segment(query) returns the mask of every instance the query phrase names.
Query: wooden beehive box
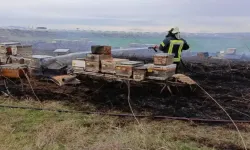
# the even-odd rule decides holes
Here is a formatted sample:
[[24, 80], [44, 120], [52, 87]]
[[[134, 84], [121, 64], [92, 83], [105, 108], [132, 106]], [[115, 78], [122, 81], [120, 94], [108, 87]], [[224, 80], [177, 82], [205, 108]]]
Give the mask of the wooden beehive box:
[[76, 73], [79, 72], [77, 73], [84, 71], [85, 69], [86, 68], [76, 67], [72, 67], [75, 74]]
[[170, 77], [171, 77], [175, 74], [176, 64], [173, 64], [165, 66], [152, 65], [147, 68], [147, 78], [152, 79], [161, 80], [165, 80]]
[[30, 62], [29, 67], [38, 68], [42, 65], [40, 65], [40, 60], [38, 59], [36, 59], [32, 58]]
[[28, 58], [24, 58], [24, 64], [29, 65], [31, 61], [32, 60]]
[[122, 62], [126, 61], [130, 61], [128, 59], [124, 59], [115, 58], [111, 59], [101, 60], [101, 72], [104, 73], [108, 73], [115, 74], [115, 69], [116, 65], [118, 65]]
[[100, 72], [100, 61], [91, 61], [85, 60], [85, 71], [90, 72]]
[[24, 58], [20, 57], [10, 57], [12, 63], [17, 64], [25, 64], [25, 62]]
[[203, 58], [208, 58], [209, 54], [208, 52], [201, 52], [197, 53], [198, 58], [205, 59]]
[[136, 67], [133, 68], [133, 79], [137, 81], [141, 81], [145, 79], [146, 77], [147, 67], [145, 64], [144, 66]]
[[20, 45], [16, 46], [17, 52], [17, 54], [25, 58], [31, 58], [32, 56], [32, 52], [33, 54], [32, 50], [32, 46], [30, 45], [21, 45], [19, 46]]
[[7, 60], [7, 57], [5, 55], [1, 55], [0, 53], [0, 62], [1, 64], [5, 64]]
[[84, 70], [86, 65], [85, 62], [85, 60], [81, 59], [75, 59], [77, 60], [72, 60], [72, 67], [75, 73], [76, 72], [80, 72]]
[[128, 77], [129, 79], [132, 75], [133, 71], [133, 66], [125, 65], [117, 65], [115, 68], [115, 72], [117, 76]]
[[107, 59], [111, 59], [112, 57], [112, 55], [97, 54], [87, 54], [85, 60], [90, 61], [99, 61]]
[[4, 45], [0, 45], [0, 54], [4, 54], [5, 55], [7, 51], [5, 46]]
[[72, 67], [76, 67], [85, 68], [85, 60], [81, 60], [77, 59], [78, 60], [72, 60]]
[[97, 45], [93, 45], [92, 47], [91, 45], [91, 50], [92, 54], [100, 54], [111, 55], [111, 46]]
[[133, 68], [136, 67], [143, 66], [143, 62], [139, 61], [124, 61], [126, 62], [121, 62], [121, 64], [117, 65], [116, 64], [115, 72], [117, 76], [127, 77], [130, 78], [133, 74]]
[[165, 65], [163, 66], [173, 64], [174, 56], [175, 55], [164, 53], [157, 53], [159, 54], [155, 54], [153, 58], [154, 58], [154, 65]]
[[26, 65], [18, 64], [8, 64], [4, 65], [1, 65], [1, 75], [8, 78], [21, 78], [25, 77], [25, 73], [26, 74], [28, 75], [28, 67]]

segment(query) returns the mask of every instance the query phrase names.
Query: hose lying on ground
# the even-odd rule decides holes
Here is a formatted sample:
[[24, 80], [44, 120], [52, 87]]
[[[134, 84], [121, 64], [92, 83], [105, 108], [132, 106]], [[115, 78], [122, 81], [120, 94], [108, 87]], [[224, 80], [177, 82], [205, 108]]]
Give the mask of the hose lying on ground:
[[[147, 118], [154, 119], [171, 120], [176, 120], [189, 121], [205, 123], [232, 123], [232, 121], [231, 120], [227, 120], [221, 119], [222, 120], [209, 119], [191, 118], [183, 117], [179, 117], [163, 116], [145, 115], [141, 115], [121, 113], [117, 114], [118, 113], [107, 113], [101, 112], [83, 111], [66, 110], [56, 109], [42, 108], [32, 107], [20, 106], [4, 105], [0, 105], [0, 107], [5, 108], [21, 109], [25, 109], [39, 111], [48, 111], [64, 113], [76, 113], [89, 114], [93, 114], [106, 116], [127, 117]], [[250, 123], [250, 120], [234, 120], [235, 123]]]

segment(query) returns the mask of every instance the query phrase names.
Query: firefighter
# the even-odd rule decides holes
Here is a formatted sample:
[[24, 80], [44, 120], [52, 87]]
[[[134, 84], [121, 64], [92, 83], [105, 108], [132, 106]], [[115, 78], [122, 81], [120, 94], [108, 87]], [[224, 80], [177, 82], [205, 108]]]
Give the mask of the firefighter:
[[157, 44], [154, 48], [156, 51], [156, 48], [165, 53], [172, 54], [174, 54], [174, 64], [176, 64], [176, 69], [175, 73], [179, 73], [178, 72], [179, 65], [181, 61], [181, 56], [182, 50], [188, 50], [189, 48], [189, 46], [185, 40], [180, 37], [179, 27], [175, 27], [168, 31], [168, 35], [166, 35], [166, 38], [161, 42], [160, 46], [157, 46]]

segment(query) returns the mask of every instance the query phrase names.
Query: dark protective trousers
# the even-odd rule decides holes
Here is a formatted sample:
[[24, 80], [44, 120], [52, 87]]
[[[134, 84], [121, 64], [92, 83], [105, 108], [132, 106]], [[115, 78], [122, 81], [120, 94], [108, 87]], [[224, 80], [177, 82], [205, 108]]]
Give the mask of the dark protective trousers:
[[180, 62], [174, 62], [175, 65], [176, 63], [176, 67], [175, 74], [179, 73], [178, 72], [179, 66], [180, 66]]

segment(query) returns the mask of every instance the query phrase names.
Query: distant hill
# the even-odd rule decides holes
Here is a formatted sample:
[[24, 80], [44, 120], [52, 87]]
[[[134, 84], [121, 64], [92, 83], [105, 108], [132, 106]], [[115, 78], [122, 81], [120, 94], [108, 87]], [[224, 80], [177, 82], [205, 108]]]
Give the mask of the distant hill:
[[[166, 33], [152, 32], [133, 32], [105, 31], [83, 30], [49, 30], [51, 29], [43, 30], [29, 29], [22, 27], [14, 26], [10, 26], [6, 28], [0, 28], [0, 42], [6, 42], [15, 41], [20, 42], [24, 44], [32, 44], [34, 50], [53, 50], [59, 48], [67, 48], [72, 50], [70, 51], [83, 51], [90, 50], [91, 45], [96, 44], [101, 44], [110, 45], [114, 48], [124, 47], [128, 47], [132, 43], [137, 43], [142, 45], [147, 44], [159, 44], [165, 37]], [[246, 43], [250, 48], [250, 33], [181, 33], [181, 36], [185, 38], [189, 42], [191, 46], [191, 50], [200, 51], [219, 51], [225, 49], [229, 47], [234, 47], [238, 49], [244, 50], [246, 47]]]
[[[111, 31], [105, 31], [83, 30], [43, 30], [29, 29], [24, 27], [14, 26], [8, 26], [8, 27], [0, 29], [0, 34], [3, 36], [11, 36], [11, 38], [15, 40], [15, 38], [17, 39], [26, 41], [30, 39], [33, 40], [37, 40], [41, 39], [44, 40], [44, 38], [49, 39], [47, 40], [58, 39], [69, 39], [74, 40], [82, 38], [97, 37], [104, 37], [102, 38], [109, 37], [122, 37], [126, 38], [131, 37], [131, 38], [136, 37], [163, 37], [167, 34], [166, 33], [154, 32], [133, 32]], [[250, 38], [250, 33], [181, 33], [182, 36], [187, 37], [226, 37], [230, 38], [243, 37]]]

